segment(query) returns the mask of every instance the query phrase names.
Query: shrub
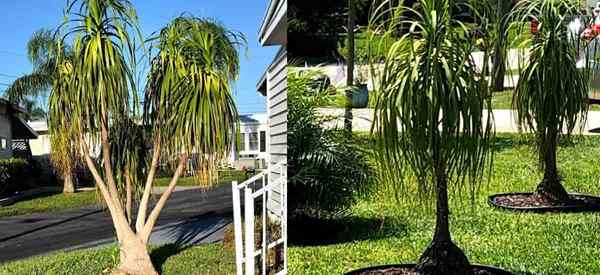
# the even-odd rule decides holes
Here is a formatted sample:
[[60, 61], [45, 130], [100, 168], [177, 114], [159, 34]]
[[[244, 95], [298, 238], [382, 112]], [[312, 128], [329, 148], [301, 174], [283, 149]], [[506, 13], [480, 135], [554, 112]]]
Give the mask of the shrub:
[[0, 160], [0, 197], [11, 195], [17, 191], [22, 190], [23, 186], [18, 183], [23, 183], [23, 179], [27, 177], [29, 173], [30, 169], [29, 164], [26, 160], [22, 159], [10, 159], [6, 160]]
[[294, 195], [288, 198], [288, 206], [291, 220], [296, 216], [308, 216], [318, 218], [331, 218], [342, 215], [355, 203], [357, 195], [364, 194], [370, 190], [369, 180], [373, 173], [366, 157], [355, 143], [354, 137], [348, 135], [340, 130], [323, 127], [333, 118], [316, 115], [315, 107], [326, 100], [329, 95], [328, 91], [314, 91], [312, 83], [317, 72], [297, 71], [291, 69], [288, 78], [288, 187], [289, 193]]

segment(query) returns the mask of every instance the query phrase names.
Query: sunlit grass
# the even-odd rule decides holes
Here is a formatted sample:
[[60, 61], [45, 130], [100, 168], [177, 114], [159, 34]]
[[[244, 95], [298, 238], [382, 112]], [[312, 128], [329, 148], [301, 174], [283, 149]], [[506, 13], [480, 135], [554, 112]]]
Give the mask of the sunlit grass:
[[[537, 157], [533, 143], [515, 135], [501, 135], [496, 142], [496, 153], [494, 161], [494, 173], [490, 181], [480, 188], [473, 207], [467, 198], [460, 203], [455, 194], [451, 201], [451, 228], [455, 242], [462, 248], [473, 263], [496, 265], [520, 274], [600, 274], [600, 248], [600, 240], [597, 236], [600, 229], [600, 214], [589, 213], [579, 214], [530, 214], [506, 212], [491, 208], [486, 201], [489, 195], [501, 192], [532, 192], [543, 175], [537, 171]], [[291, 274], [340, 274], [354, 269], [373, 265], [415, 262], [431, 240], [434, 226], [434, 214], [430, 211], [415, 207], [406, 202], [396, 202], [391, 194], [380, 194], [368, 199], [363, 199], [353, 209], [349, 221], [360, 220], [375, 224], [373, 228], [366, 230], [349, 222], [349, 228], [343, 233], [335, 234], [323, 232], [324, 237], [336, 240], [333, 245], [309, 246], [292, 246], [290, 250], [290, 262]], [[576, 139], [574, 145], [564, 145], [560, 147], [558, 164], [564, 178], [564, 184], [568, 191], [596, 194], [600, 193], [600, 137], [584, 137]]]
[[[109, 274], [111, 269], [118, 265], [119, 251], [115, 245], [106, 248], [67, 252], [63, 252], [52, 255], [39, 257], [21, 261], [13, 262], [0, 266], [0, 275], [8, 275], [53, 274], [69, 275], [92, 274]], [[235, 270], [234, 257], [233, 253], [224, 249], [221, 244], [210, 244], [180, 249], [170, 245], [152, 248], [150, 253], [154, 264], [158, 271], [163, 275], [196, 274], [206, 274], [217, 275], [234, 274]]]

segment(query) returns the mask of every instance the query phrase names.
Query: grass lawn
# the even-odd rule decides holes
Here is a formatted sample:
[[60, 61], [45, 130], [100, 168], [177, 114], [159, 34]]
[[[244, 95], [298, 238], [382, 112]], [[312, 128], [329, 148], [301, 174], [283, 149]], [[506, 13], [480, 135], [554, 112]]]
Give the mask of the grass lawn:
[[46, 194], [27, 200], [18, 202], [12, 205], [0, 207], [0, 217], [12, 216], [36, 213], [40, 213], [55, 212], [70, 209], [83, 207], [95, 204], [96, 202], [96, 196], [95, 192], [80, 192], [72, 194], [66, 195], [61, 193], [57, 194]]
[[[492, 108], [495, 109], [511, 109], [512, 102], [513, 90], [504, 90], [506, 91], [495, 92], [493, 93], [492, 98]], [[600, 105], [590, 105], [590, 111], [600, 111]]]
[[[115, 245], [107, 248], [92, 249], [70, 252], [63, 252], [47, 256], [43, 256], [21, 261], [13, 262], [0, 266], [0, 275], [59, 274], [63, 275], [96, 274], [109, 274], [110, 270], [118, 264], [118, 249]], [[235, 258], [233, 253], [225, 250], [220, 243], [190, 247], [182, 250], [170, 245], [153, 248], [151, 252], [153, 263], [160, 273], [164, 275], [177, 275], [181, 274], [200, 275], [235, 274]]]
[[[473, 208], [466, 195], [463, 202], [458, 201], [456, 194], [451, 194], [451, 228], [454, 240], [465, 252], [471, 262], [499, 266], [519, 274], [600, 274], [600, 237], [600, 213], [560, 214], [532, 214], [516, 213], [492, 209], [486, 202], [488, 195], [500, 192], [532, 192], [543, 175], [537, 171], [537, 155], [534, 150], [533, 143], [515, 135], [500, 135], [495, 144], [494, 173], [489, 182], [484, 182], [475, 199]], [[351, 211], [351, 215], [345, 219], [346, 228], [340, 230], [336, 233], [322, 232], [324, 240], [317, 243], [303, 244], [297, 241], [290, 248], [290, 274], [339, 274], [358, 268], [374, 265], [415, 262], [431, 240], [434, 227], [434, 213], [407, 201], [396, 202], [391, 193], [380, 191], [369, 199], [362, 199]], [[578, 137], [574, 145], [563, 145], [559, 150], [558, 164], [564, 178], [564, 183], [568, 191], [600, 194], [600, 137]]]

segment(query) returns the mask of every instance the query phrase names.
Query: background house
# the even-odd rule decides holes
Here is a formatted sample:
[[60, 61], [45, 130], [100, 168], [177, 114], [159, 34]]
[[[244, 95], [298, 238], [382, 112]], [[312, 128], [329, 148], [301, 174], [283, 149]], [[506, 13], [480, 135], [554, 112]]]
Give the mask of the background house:
[[[240, 115], [240, 140], [239, 147], [234, 149], [234, 152], [231, 154], [230, 165], [237, 169], [247, 168], [262, 169], [266, 169], [268, 157], [267, 148], [267, 143], [268, 121], [266, 113], [255, 113], [257, 114]], [[235, 151], [239, 152], [236, 155]]]
[[0, 98], [0, 159], [7, 159], [15, 157], [24, 158], [28, 158], [32, 155], [29, 147], [28, 140], [37, 138], [38, 134], [28, 126], [20, 116], [25, 111], [4, 99]]

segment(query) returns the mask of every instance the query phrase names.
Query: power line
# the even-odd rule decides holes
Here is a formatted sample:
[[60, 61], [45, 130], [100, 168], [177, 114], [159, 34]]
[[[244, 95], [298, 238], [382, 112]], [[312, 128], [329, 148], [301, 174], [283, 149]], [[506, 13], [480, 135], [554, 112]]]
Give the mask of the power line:
[[9, 51], [1, 50], [0, 49], [0, 54], [12, 55], [19, 56], [26, 56], [23, 54]]

